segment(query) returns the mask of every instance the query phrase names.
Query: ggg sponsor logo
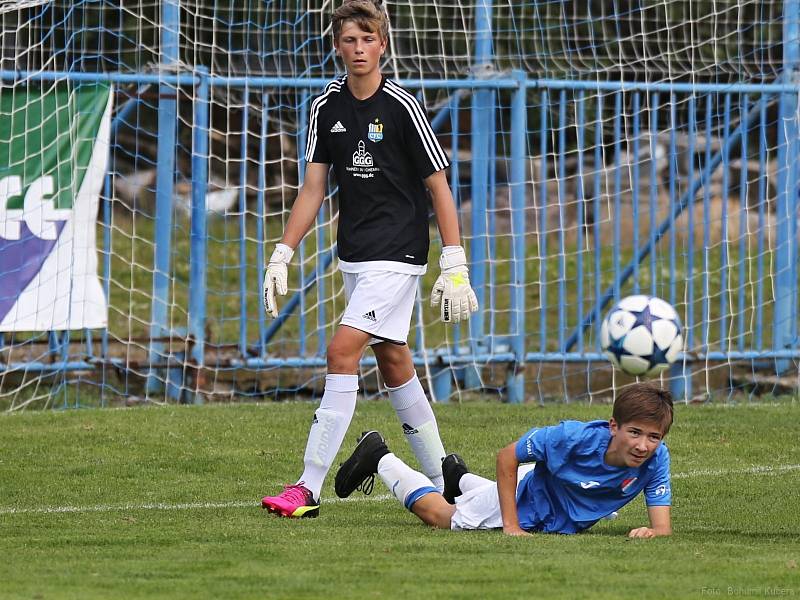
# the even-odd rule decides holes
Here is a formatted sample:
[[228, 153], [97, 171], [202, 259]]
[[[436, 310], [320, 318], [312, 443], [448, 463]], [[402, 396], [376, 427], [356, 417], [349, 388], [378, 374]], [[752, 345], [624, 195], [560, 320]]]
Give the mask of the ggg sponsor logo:
[[365, 150], [365, 144], [362, 140], [358, 142], [358, 148], [352, 157], [352, 164], [356, 167], [373, 167], [373, 159], [371, 154]]

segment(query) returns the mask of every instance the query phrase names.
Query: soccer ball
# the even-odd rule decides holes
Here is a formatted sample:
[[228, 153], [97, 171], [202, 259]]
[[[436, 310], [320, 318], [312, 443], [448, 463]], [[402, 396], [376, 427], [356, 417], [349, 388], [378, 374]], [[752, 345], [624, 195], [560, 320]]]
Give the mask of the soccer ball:
[[600, 338], [602, 349], [613, 365], [629, 375], [638, 376], [651, 376], [660, 373], [677, 359], [683, 345], [682, 327], [678, 314], [668, 302], [656, 297], [644, 295], [633, 295], [620, 300], [609, 312], [601, 323]]

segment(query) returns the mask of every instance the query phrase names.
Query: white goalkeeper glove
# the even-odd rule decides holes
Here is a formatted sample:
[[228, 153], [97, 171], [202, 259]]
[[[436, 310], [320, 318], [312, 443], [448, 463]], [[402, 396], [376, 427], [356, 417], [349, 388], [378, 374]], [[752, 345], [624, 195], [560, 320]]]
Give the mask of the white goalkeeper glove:
[[271, 257], [265, 273], [263, 284], [263, 302], [266, 313], [273, 318], [278, 318], [278, 310], [275, 298], [275, 291], [280, 295], [285, 295], [288, 290], [288, 275], [287, 264], [291, 261], [294, 251], [287, 245], [278, 242]]
[[441, 321], [456, 323], [469, 318], [470, 314], [478, 310], [478, 304], [476, 296], [470, 285], [466, 256], [463, 248], [459, 246], [445, 246], [439, 261], [441, 272], [433, 287], [431, 295], [431, 307], [441, 304]]

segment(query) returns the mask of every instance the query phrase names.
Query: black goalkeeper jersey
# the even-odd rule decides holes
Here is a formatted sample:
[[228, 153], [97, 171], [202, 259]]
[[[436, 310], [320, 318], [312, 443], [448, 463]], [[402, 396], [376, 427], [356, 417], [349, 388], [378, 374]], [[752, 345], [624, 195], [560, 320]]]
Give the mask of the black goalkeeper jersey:
[[388, 261], [417, 265], [424, 271], [429, 248], [427, 192], [422, 179], [450, 165], [417, 99], [396, 83], [384, 77], [378, 90], [369, 99], [359, 100], [350, 93], [344, 76], [327, 84], [323, 93], [312, 101], [306, 156], [308, 162], [332, 164], [339, 188], [339, 218], [337, 239], [339, 259], [350, 263]]

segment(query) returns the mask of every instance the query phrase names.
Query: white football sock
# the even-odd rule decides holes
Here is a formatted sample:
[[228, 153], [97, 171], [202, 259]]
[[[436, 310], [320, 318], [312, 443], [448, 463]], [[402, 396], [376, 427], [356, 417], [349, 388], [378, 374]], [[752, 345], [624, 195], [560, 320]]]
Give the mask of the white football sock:
[[441, 469], [441, 461], [445, 453], [434, 414], [416, 373], [409, 381], [402, 385], [394, 388], [387, 386], [390, 401], [400, 420], [407, 439], [420, 465], [422, 471], [434, 484], [442, 492], [444, 484]]
[[[459, 488], [462, 494], [485, 486], [488, 484], [494, 485], [495, 482], [471, 472], [463, 474], [459, 481]], [[526, 463], [519, 466], [518, 471], [518, 485], [525, 475], [535, 467], [535, 463]]]
[[382, 457], [378, 464], [378, 475], [396, 498], [409, 510], [419, 498], [429, 493], [439, 493], [431, 480], [421, 473], [414, 470], [391, 452]]
[[494, 482], [490, 480], [473, 473], [466, 473], [459, 479], [459, 488], [462, 494], [466, 493], [470, 491], [484, 486], [488, 484], [494, 484]]
[[304, 457], [304, 472], [297, 483], [301, 483], [313, 493], [314, 498], [318, 501], [324, 480], [340, 447], [348, 428], [355, 409], [358, 387], [358, 375], [338, 374], [328, 374], [322, 399], [315, 412], [309, 434]]

